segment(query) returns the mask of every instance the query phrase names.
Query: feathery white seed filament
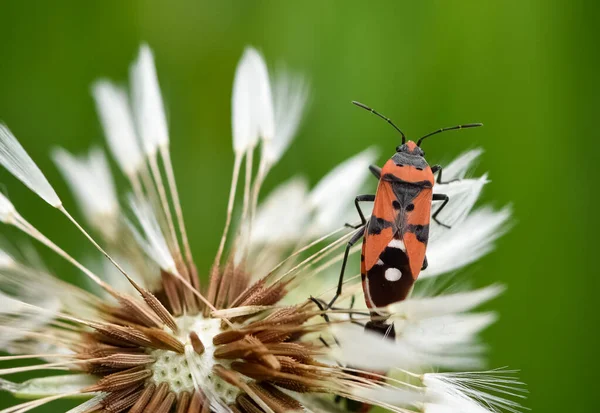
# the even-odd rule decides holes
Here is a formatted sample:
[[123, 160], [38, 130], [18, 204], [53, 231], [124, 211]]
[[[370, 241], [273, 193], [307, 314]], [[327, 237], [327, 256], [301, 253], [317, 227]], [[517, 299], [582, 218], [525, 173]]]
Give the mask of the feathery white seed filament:
[[45, 201], [57, 209], [61, 205], [61, 201], [55, 191], [41, 171], [32, 159], [7, 127], [0, 123], [0, 163], [11, 173]]
[[100, 119], [109, 148], [114, 158], [125, 175], [131, 179], [136, 175], [142, 165], [143, 159], [135, 130], [133, 116], [126, 91], [110, 82], [105, 80], [99, 80], [93, 84], [92, 91], [96, 104], [97, 111]]
[[296, 134], [301, 122], [305, 109], [309, 94], [307, 83], [303, 77], [285, 72], [277, 73], [274, 83], [274, 102], [275, 124], [275, 134], [274, 139], [264, 142], [262, 149], [262, 155], [268, 165], [272, 165], [278, 162], [288, 148]]
[[108, 163], [103, 151], [96, 147], [91, 150], [87, 156], [75, 156], [60, 148], [53, 150], [52, 155], [53, 159], [69, 185], [78, 202], [80, 208], [90, 224], [101, 229], [111, 226], [101, 219], [111, 218], [116, 221], [119, 208], [115, 187]]
[[131, 68], [131, 85], [132, 89], [134, 114], [137, 128], [146, 155], [149, 156], [156, 153], [159, 146], [168, 144], [169, 140], [167, 122], [162, 98], [155, 67], [153, 53], [147, 45], [141, 45], [138, 58]]

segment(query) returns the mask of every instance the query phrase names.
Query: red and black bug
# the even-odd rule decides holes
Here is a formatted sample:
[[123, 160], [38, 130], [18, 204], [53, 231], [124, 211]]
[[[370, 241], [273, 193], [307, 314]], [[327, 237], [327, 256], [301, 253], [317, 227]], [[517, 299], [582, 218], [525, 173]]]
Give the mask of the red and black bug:
[[[446, 194], [433, 193], [434, 183], [442, 183], [442, 167], [438, 165], [429, 166], [425, 158], [425, 154], [421, 147], [423, 140], [431, 136], [445, 131], [482, 126], [481, 123], [464, 124], [437, 130], [422, 137], [415, 142], [406, 140], [404, 133], [389, 119], [372, 109], [358, 102], [352, 103], [384, 119], [398, 131], [402, 138], [402, 144], [396, 148], [396, 152], [381, 168], [371, 165], [370, 170], [380, 181], [375, 195], [358, 195], [355, 199], [355, 205], [361, 220], [358, 230], [347, 243], [336, 293], [328, 306], [329, 309], [341, 294], [345, 270], [349, 252], [352, 246], [364, 236], [361, 258], [361, 272], [363, 289], [366, 303], [371, 312], [371, 319], [364, 328], [391, 338], [395, 337], [393, 325], [386, 322], [386, 315], [380, 310], [393, 303], [404, 300], [410, 292], [421, 271], [427, 267], [426, 250], [429, 236], [430, 218], [442, 226], [449, 227], [436, 218], [450, 200]], [[372, 214], [368, 222], [360, 207], [360, 202], [375, 202]], [[442, 201], [441, 206], [431, 215], [432, 201]], [[437, 181], [433, 178], [437, 172]]]

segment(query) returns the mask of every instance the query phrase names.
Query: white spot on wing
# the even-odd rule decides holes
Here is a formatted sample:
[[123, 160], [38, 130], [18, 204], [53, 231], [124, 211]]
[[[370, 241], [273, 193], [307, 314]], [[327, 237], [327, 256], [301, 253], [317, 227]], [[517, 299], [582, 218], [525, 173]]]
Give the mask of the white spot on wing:
[[400, 279], [402, 275], [401, 271], [396, 268], [388, 268], [385, 272], [385, 277], [387, 281], [394, 282], [400, 280]]
[[382, 266], [383, 264], [384, 266], [384, 262], [380, 259], [378, 259], [378, 262], [377, 260], [376, 265]]
[[404, 242], [400, 239], [393, 239], [389, 242], [388, 246], [389, 248], [393, 248], [403, 250], [401, 251], [406, 251], [406, 248]]

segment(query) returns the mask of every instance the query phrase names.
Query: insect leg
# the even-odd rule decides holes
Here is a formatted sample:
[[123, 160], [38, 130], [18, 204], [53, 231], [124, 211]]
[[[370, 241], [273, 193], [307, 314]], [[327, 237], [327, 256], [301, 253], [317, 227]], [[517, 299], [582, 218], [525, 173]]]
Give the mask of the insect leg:
[[[316, 304], [320, 311], [325, 311], [325, 307], [324, 307], [322, 302], [318, 299], [311, 296], [310, 299], [312, 302]], [[330, 321], [328, 315], [325, 313], [323, 313], [322, 316], [326, 322], [329, 322]]]
[[[351, 312], [348, 313], [349, 318], [351, 323], [354, 324], [364, 327], [365, 327], [365, 324], [354, 320], [353, 317], [356, 314], [358, 314], [367, 316], [370, 314], [368, 313], [356, 313], [351, 311]], [[356, 295], [352, 295], [351, 302], [349, 308], [351, 310], [352, 310], [355, 304]]]
[[361, 224], [354, 226], [350, 224], [346, 223], [345, 225], [348, 227], [352, 228], [357, 229], [365, 225], [367, 221], [366, 220], [362, 211], [360, 207], [359, 202], [373, 202], [375, 199], [375, 195], [369, 194], [365, 195], [358, 195], [355, 199], [355, 204], [356, 208], [361, 220]]
[[432, 200], [435, 201], [444, 201], [442, 204], [436, 211], [432, 216], [432, 219], [437, 223], [442, 226], [447, 228], [451, 228], [452, 227], [441, 222], [437, 219], [437, 216], [443, 209], [446, 206], [450, 199], [447, 194], [433, 194], [433, 196]]
[[381, 168], [377, 166], [373, 165], [370, 165], [369, 168], [370, 172], [378, 179], [382, 178], [381, 177]]
[[358, 230], [352, 237], [348, 242], [345, 251], [338, 283], [337, 291], [335, 295], [326, 308], [331, 308], [332, 306], [342, 293], [342, 289], [344, 277], [345, 269], [347, 263], [349, 252], [353, 245], [364, 236], [364, 230]]
[[434, 165], [431, 167], [432, 173], [434, 173], [439, 172], [436, 181], [436, 183], [441, 184], [445, 184], [453, 182], [459, 181], [459, 178], [448, 181], [442, 181], [442, 166], [440, 165]]

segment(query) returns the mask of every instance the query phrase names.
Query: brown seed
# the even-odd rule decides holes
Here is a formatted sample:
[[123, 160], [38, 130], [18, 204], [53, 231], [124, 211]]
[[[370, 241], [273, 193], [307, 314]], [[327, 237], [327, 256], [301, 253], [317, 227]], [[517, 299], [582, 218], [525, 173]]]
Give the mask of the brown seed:
[[130, 409], [129, 413], [142, 413], [145, 407], [148, 403], [152, 397], [156, 389], [155, 383], [149, 383], [145, 388], [140, 395], [138, 399], [131, 409]]
[[215, 308], [222, 308], [224, 307], [229, 290], [233, 281], [234, 265], [233, 259], [231, 257], [226, 263], [223, 273], [221, 277], [218, 292], [215, 301]]
[[174, 332], [178, 332], [178, 327], [175, 321], [169, 312], [155, 296], [148, 291], [142, 288], [141, 292], [142, 296], [148, 305], [161, 320]]
[[292, 358], [283, 356], [277, 356], [277, 360], [278, 360], [281, 366], [281, 371], [294, 374], [303, 376], [309, 378], [313, 378], [318, 379], [322, 378], [323, 373], [314, 366], [310, 365], [306, 365], [298, 362]]
[[221, 365], [217, 364], [213, 368], [214, 373], [229, 384], [236, 386], [242, 385], [240, 382], [239, 374], [227, 369]]
[[145, 354], [130, 354], [124, 353], [122, 354], [115, 354], [109, 355], [105, 357], [97, 362], [93, 362], [99, 364], [103, 366], [114, 368], [125, 368], [134, 367], [151, 363], [152, 363], [156, 360], [152, 356]]
[[172, 275], [165, 271], [161, 269], [161, 276], [162, 282], [167, 300], [171, 307], [172, 311], [175, 316], [180, 316], [182, 313], [182, 305], [180, 297], [178, 292], [177, 281]]
[[155, 413], [168, 413], [170, 410], [176, 398], [175, 393], [171, 392], [165, 397], [165, 398], [157, 409]]
[[[215, 262], [212, 267], [210, 273], [209, 287], [207, 297], [208, 302], [214, 304], [217, 294], [221, 276], [220, 264], [217, 262]], [[204, 316], [207, 317], [210, 315], [210, 308], [206, 307], [204, 309]]]
[[263, 383], [259, 384], [255, 382], [249, 384], [252, 390], [272, 409], [277, 413], [282, 413], [292, 411], [303, 411], [303, 407], [298, 401], [279, 390], [274, 386], [267, 383]]
[[239, 362], [234, 362], [230, 365], [232, 369], [258, 381], [268, 381], [283, 387], [299, 392], [323, 392], [325, 387], [317, 380], [299, 375], [274, 370], [257, 363]]
[[[197, 391], [192, 395], [191, 399], [187, 412], [188, 413], [200, 413], [203, 411], [205, 403], [204, 402], [204, 396], [200, 393]], [[210, 403], [206, 403], [207, 406]]]
[[225, 331], [214, 336], [213, 339], [213, 345], [221, 345], [233, 342], [244, 338], [247, 333], [244, 329], [240, 329], [234, 330]]
[[310, 345], [303, 343], [286, 343], [270, 343], [264, 344], [270, 353], [277, 356], [285, 356], [290, 357], [304, 364], [319, 364], [311, 356], [320, 354], [316, 348], [312, 349]]
[[119, 326], [112, 324], [105, 325], [101, 324], [93, 324], [92, 327], [101, 334], [107, 337], [127, 345], [141, 346], [143, 347], [151, 345], [151, 342], [145, 334], [135, 328], [127, 326]]
[[241, 306], [241, 303], [245, 302], [251, 296], [256, 295], [259, 290], [263, 290], [266, 282], [264, 278], [262, 278], [250, 286], [244, 291], [230, 304], [228, 308], [232, 308]]
[[132, 386], [122, 390], [109, 393], [102, 399], [101, 404], [106, 407], [111, 405], [130, 394], [137, 391], [141, 385], [140, 383], [138, 386]]
[[239, 340], [217, 347], [213, 354], [215, 358], [229, 359], [233, 359], [244, 358], [250, 356], [255, 350], [258, 351], [263, 347], [262, 343], [254, 341], [249, 341], [249, 335]]
[[141, 324], [140, 320], [135, 317], [129, 310], [121, 306], [116, 306], [112, 305], [110, 306], [106, 305], [103, 310], [104, 315], [103, 319], [111, 323], [116, 324], [122, 325], [131, 324]]
[[144, 325], [147, 327], [162, 327], [162, 321], [146, 306], [144, 302], [141, 302], [127, 295], [123, 294], [119, 294], [119, 303], [123, 306], [125, 310], [129, 312]]
[[205, 348], [201, 340], [197, 334], [197, 333], [192, 331], [189, 336], [193, 348], [196, 353], [200, 355], [204, 353], [205, 349]]
[[169, 390], [169, 385], [165, 382], [159, 384], [157, 388], [149, 402], [143, 412], [155, 412], [162, 402], [167, 394]]
[[248, 286], [251, 278], [250, 273], [247, 272], [239, 268], [235, 268], [232, 280], [233, 281], [229, 288], [228, 297], [228, 302], [232, 302], [244, 292]]
[[186, 392], [182, 392], [179, 396], [177, 403], [176, 413], [186, 413], [191, 399], [190, 393]]
[[278, 371], [281, 367], [280, 363], [274, 355], [270, 354], [268, 350], [260, 340], [255, 337], [250, 336], [246, 337], [248, 342], [257, 346], [252, 352], [252, 356], [258, 358], [264, 365]]
[[285, 288], [288, 283], [279, 282], [274, 285], [258, 290], [246, 298], [239, 306], [264, 305], [273, 305], [280, 301], [286, 293]]
[[173, 351], [180, 354], [183, 354], [185, 349], [184, 344], [171, 334], [163, 330], [155, 328], [151, 328], [149, 329], [143, 329], [144, 333], [148, 336], [152, 343], [151, 347]]
[[236, 402], [239, 407], [245, 412], [250, 413], [264, 413], [262, 409], [247, 395], [240, 395], [236, 398]]
[[144, 381], [152, 376], [152, 371], [138, 367], [135, 367], [130, 369], [108, 375], [99, 380], [96, 385], [92, 386], [90, 391], [108, 391], [112, 392], [124, 389], [130, 386], [133, 386]]
[[231, 404], [227, 407], [234, 413], [245, 413], [242, 409], [235, 404]]
[[[142, 393], [142, 389], [133, 393], [120, 395], [118, 399], [105, 404], [104, 405], [105, 410], [111, 413], [119, 413], [125, 410], [134, 405]], [[104, 402], [107, 400], [105, 399], [102, 401]]]
[[101, 343], [94, 343], [89, 345], [89, 347], [81, 352], [83, 358], [100, 358], [105, 357], [116, 354], [140, 354], [145, 350], [138, 348], [126, 348], [106, 345]]

